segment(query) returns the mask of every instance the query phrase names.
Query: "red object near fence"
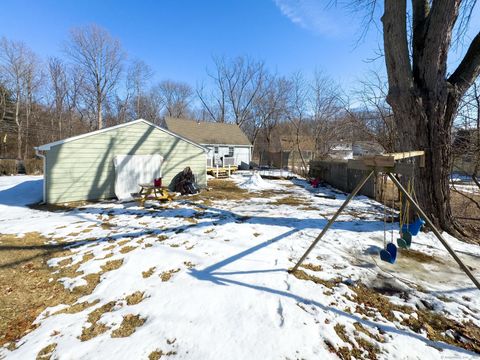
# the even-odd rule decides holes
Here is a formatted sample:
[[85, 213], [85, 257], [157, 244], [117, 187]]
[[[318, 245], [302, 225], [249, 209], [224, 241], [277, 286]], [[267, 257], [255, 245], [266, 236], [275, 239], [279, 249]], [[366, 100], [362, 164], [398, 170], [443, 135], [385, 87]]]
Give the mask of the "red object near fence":
[[157, 187], [161, 187], [162, 185], [162, 178], [157, 178], [159, 179], [154, 179], [154, 186]]

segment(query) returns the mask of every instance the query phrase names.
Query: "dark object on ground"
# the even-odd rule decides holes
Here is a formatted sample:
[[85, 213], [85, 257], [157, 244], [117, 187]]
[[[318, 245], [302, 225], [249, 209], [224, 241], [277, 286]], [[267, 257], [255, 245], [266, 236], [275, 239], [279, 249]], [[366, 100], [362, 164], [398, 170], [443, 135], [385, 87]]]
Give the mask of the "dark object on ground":
[[195, 177], [190, 168], [191, 167], [186, 167], [183, 171], [177, 174], [173, 179], [171, 184], [171, 188], [175, 191], [181, 193], [182, 195], [189, 194], [195, 194], [199, 192], [199, 188], [195, 181]]
[[330, 199], [334, 199], [335, 201], [336, 197], [337, 196], [331, 195], [317, 194], [313, 195], [316, 197]]

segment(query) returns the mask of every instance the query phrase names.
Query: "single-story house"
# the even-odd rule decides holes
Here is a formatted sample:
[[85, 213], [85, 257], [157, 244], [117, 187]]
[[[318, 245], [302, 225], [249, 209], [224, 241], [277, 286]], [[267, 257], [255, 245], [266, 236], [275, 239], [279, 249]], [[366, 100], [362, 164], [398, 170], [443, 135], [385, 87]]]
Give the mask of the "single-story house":
[[249, 167], [251, 160], [253, 146], [245, 134], [238, 125], [234, 124], [211, 122], [201, 122], [179, 118], [165, 117], [165, 125], [167, 129], [188, 139], [199, 144], [208, 149], [207, 158], [207, 164], [212, 167], [217, 165], [222, 166], [231, 165], [235, 165], [239, 167]]
[[[146, 158], [150, 156], [162, 159], [159, 174], [163, 180], [163, 184], [169, 185], [173, 177], [180, 172], [187, 166], [191, 168], [200, 186], [206, 186], [206, 166], [207, 150], [196, 142], [142, 119], [98, 130], [40, 146], [35, 148], [38, 155], [44, 158], [44, 203], [61, 203], [73, 201], [115, 198], [116, 170], [115, 159], [121, 158]], [[142, 172], [142, 169], [133, 169]]]

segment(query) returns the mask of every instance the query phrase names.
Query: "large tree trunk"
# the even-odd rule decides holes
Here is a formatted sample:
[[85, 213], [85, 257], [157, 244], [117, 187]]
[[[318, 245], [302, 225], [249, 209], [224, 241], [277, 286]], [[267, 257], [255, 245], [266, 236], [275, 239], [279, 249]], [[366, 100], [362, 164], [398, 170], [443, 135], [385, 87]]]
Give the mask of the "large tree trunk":
[[98, 99], [97, 102], [97, 125], [98, 129], [102, 129], [103, 125], [102, 108], [102, 103], [101, 99]]
[[[410, 111], [397, 111], [397, 125], [399, 136], [397, 147], [399, 151], [422, 150], [426, 151], [425, 167], [416, 169], [414, 174], [415, 192], [417, 200], [422, 208], [429, 216], [436, 226], [443, 229], [456, 236], [465, 235], [454, 219], [450, 205], [450, 187], [449, 183], [451, 164], [451, 151], [452, 147], [451, 130], [452, 120], [438, 114], [426, 114], [425, 109], [421, 105], [425, 99], [420, 99], [413, 101]], [[435, 103], [435, 108], [440, 108], [439, 104], [430, 99], [430, 103]], [[397, 107], [392, 99], [392, 107]]]
[[426, 167], [416, 171], [415, 190], [419, 204], [431, 218], [435, 225], [456, 236], [465, 235], [454, 219], [450, 205], [450, 195], [449, 178], [451, 166], [451, 131], [459, 100], [480, 70], [480, 63], [477, 58], [480, 54], [479, 37], [473, 42], [460, 66], [451, 77], [447, 79], [447, 57], [450, 46], [453, 28], [457, 19], [460, 6], [460, 0], [438, 0], [431, 2], [427, 0], [412, 0], [413, 20], [412, 53], [409, 52], [409, 37], [407, 31], [407, 11], [406, 0], [385, 0], [385, 12], [383, 18], [385, 59], [389, 83], [389, 90], [387, 101], [393, 109], [398, 134], [397, 151], [425, 150], [426, 154]]

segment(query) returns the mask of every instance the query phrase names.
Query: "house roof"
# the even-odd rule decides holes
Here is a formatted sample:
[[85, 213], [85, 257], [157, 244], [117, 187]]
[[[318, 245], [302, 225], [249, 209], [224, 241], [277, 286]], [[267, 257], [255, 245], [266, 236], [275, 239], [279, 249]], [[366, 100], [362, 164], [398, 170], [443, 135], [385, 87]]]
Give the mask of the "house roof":
[[178, 118], [166, 117], [165, 122], [167, 129], [197, 143], [201, 144], [236, 145], [251, 146], [251, 143], [245, 134], [238, 125], [234, 124], [211, 122], [199, 122], [192, 120]]
[[207, 151], [207, 149], [194, 141], [190, 139], [186, 138], [181, 135], [163, 128], [148, 121], [143, 119], [139, 119], [132, 121], [113, 126], [90, 132], [68, 138], [39, 146], [34, 148], [37, 150], [44, 151], [50, 150], [51, 147], [73, 141], [87, 137], [95, 135], [113, 130], [124, 127], [139, 123], [144, 123], [155, 128], [171, 135], [179, 138], [191, 144], [200, 148], [205, 151]]

